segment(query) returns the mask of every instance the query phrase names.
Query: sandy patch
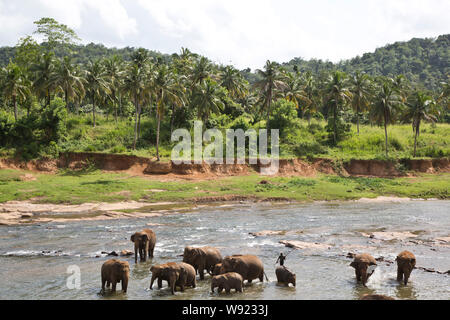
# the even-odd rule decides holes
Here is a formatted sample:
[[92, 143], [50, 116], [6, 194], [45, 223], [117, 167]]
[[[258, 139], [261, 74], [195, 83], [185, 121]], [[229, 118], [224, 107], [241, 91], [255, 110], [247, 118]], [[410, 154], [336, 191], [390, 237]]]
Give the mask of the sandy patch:
[[359, 202], [367, 203], [380, 202], [404, 202], [411, 201], [411, 198], [407, 198], [390, 196], [379, 196], [375, 198], [362, 198], [352, 201]]

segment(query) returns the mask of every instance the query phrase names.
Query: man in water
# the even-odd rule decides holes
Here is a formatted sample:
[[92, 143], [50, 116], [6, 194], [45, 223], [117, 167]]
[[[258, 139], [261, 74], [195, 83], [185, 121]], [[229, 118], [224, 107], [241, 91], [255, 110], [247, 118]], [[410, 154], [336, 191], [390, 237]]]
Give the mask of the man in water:
[[284, 265], [284, 261], [286, 258], [287, 257], [282, 254], [284, 253], [280, 253], [280, 254], [276, 262], [276, 263], [280, 262], [280, 266], [283, 266]]

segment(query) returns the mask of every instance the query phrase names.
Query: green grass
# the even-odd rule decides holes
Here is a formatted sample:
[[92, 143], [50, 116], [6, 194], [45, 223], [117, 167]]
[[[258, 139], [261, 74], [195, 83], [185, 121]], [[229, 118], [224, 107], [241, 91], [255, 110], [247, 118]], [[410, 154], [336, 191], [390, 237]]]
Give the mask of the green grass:
[[[138, 200], [150, 202], [169, 201], [187, 201], [197, 198], [208, 196], [212, 197], [233, 195], [256, 198], [282, 198], [301, 201], [324, 200], [340, 200], [357, 199], [362, 197], [393, 196], [420, 198], [435, 198], [448, 199], [450, 187], [450, 174], [430, 175], [420, 175], [415, 177], [387, 178], [343, 177], [327, 175], [321, 175], [313, 178], [285, 177], [263, 177], [257, 174], [201, 181], [174, 181], [164, 182], [145, 177], [132, 177], [125, 174], [107, 173], [94, 169], [81, 172], [75, 172], [68, 170], [61, 171], [57, 174], [43, 174], [31, 173], [38, 179], [31, 181], [21, 181], [19, 177], [29, 172], [16, 170], [4, 169], [0, 171], [0, 202], [31, 199], [36, 202], [77, 204], [88, 202], [114, 202], [128, 200]], [[262, 179], [267, 180], [270, 184], [258, 184]], [[155, 192], [154, 189], [165, 190], [161, 192]]]

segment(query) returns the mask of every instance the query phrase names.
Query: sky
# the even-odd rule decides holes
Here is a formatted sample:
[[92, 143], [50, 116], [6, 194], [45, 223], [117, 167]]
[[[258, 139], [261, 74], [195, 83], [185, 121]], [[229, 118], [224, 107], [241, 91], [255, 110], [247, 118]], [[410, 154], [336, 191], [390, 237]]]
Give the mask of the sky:
[[240, 69], [249, 67], [253, 69], [262, 68], [266, 60], [286, 62], [295, 57], [307, 59], [314, 58], [336, 62], [357, 56], [396, 41], [407, 41], [414, 37], [427, 38], [450, 33], [450, 1], [445, 0], [263, 0], [70, 0], [0, 0], [0, 46], [11, 46], [17, 44], [19, 38], [33, 33], [36, 29], [33, 22], [43, 17], [51, 17], [75, 30], [84, 43], [102, 43], [108, 47], [142, 47], [168, 54], [179, 53], [182, 46], [205, 56], [217, 63], [231, 64]]

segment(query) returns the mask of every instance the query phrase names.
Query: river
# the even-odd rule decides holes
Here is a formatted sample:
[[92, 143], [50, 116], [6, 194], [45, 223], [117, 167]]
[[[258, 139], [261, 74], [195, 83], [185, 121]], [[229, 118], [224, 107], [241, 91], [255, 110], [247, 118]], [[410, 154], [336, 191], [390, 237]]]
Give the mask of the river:
[[[158, 217], [94, 221], [54, 222], [38, 224], [0, 227], [0, 299], [228, 299], [357, 299], [366, 293], [386, 294], [398, 299], [450, 299], [450, 275], [414, 269], [407, 287], [396, 281], [396, 265], [380, 261], [366, 288], [355, 282], [354, 269], [349, 266], [352, 260], [346, 257], [348, 252], [364, 252], [393, 261], [401, 250], [410, 250], [416, 255], [417, 266], [443, 271], [450, 270], [450, 245], [434, 239], [450, 236], [450, 201], [417, 201], [394, 202], [320, 202], [299, 204], [275, 203], [234, 203], [210, 205], [180, 210]], [[199, 246], [210, 245], [219, 248], [223, 255], [240, 253], [257, 255], [262, 259], [269, 282], [254, 282], [245, 286], [243, 293], [222, 294], [210, 293], [209, 275], [193, 289], [189, 288], [172, 296], [165, 281], [163, 289], [149, 290], [151, 264], [182, 260], [179, 256], [187, 245]], [[110, 258], [100, 253], [104, 251], [134, 250], [129, 239], [132, 233], [146, 227], [153, 229], [157, 236], [155, 257], [147, 262], [135, 264], [134, 257], [118, 257], [129, 261], [131, 272], [127, 294], [120, 293], [120, 283], [117, 293], [101, 295], [100, 269], [103, 262]], [[285, 265], [297, 274], [296, 288], [276, 285], [275, 262], [280, 252], [288, 255]], [[70, 265], [79, 266], [81, 273], [81, 289], [70, 289], [65, 285], [70, 274], [66, 271]], [[312, 243], [328, 244], [326, 248], [290, 249], [279, 243], [280, 240], [294, 240]], [[409, 238], [386, 240], [366, 236], [375, 232], [409, 232]], [[263, 230], [284, 230], [284, 234], [255, 237], [248, 233]]]

